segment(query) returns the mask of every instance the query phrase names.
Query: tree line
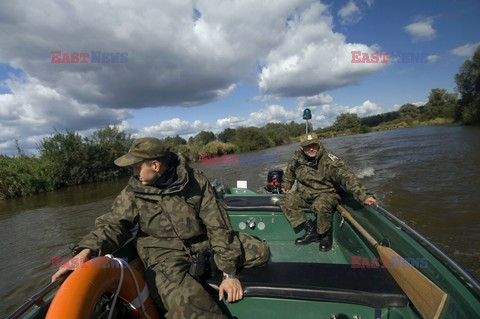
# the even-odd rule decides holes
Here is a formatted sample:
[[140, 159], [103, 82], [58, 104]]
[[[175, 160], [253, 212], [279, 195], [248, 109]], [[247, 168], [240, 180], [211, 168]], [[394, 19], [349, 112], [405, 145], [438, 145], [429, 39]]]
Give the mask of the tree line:
[[436, 88], [432, 89], [429, 95], [428, 102], [424, 105], [419, 106], [409, 103], [402, 105], [398, 111], [384, 113], [360, 118], [357, 114], [345, 113], [337, 116], [335, 123], [328, 127], [316, 130], [320, 135], [324, 137], [336, 135], [340, 133], [344, 134], [353, 133], [365, 133], [374, 130], [386, 129], [423, 124], [453, 122], [465, 125], [476, 125], [480, 124], [480, 45], [471, 59], [464, 62], [459, 71], [455, 76], [456, 90], [460, 96], [459, 98], [457, 93], [450, 93], [446, 90], [442, 88]]
[[444, 89], [437, 88], [432, 90], [429, 96], [429, 100], [425, 105], [419, 106], [409, 103], [402, 105], [398, 111], [389, 112], [361, 118], [356, 114], [350, 113], [345, 113], [338, 115], [333, 125], [320, 129], [316, 131], [323, 137], [350, 133], [354, 134], [371, 132], [373, 130], [379, 130], [423, 124], [452, 122], [456, 121], [455, 117], [455, 113], [458, 107], [456, 94], [448, 92]]
[[132, 136], [113, 127], [107, 127], [96, 131], [89, 137], [82, 137], [78, 133], [71, 131], [64, 133], [56, 132], [50, 136], [45, 138], [37, 145], [38, 155], [26, 155], [17, 142], [17, 156], [0, 155], [0, 199], [22, 196], [58, 189], [63, 187], [113, 179], [127, 174], [129, 170], [114, 166], [113, 160], [127, 152], [132, 141]]
[[[17, 143], [17, 156], [0, 155], [0, 199], [24, 196], [57, 189], [68, 186], [115, 179], [119, 177], [130, 175], [131, 171], [127, 168], [121, 168], [114, 165], [114, 160], [127, 152], [133, 140], [132, 136], [114, 127], [107, 126], [94, 132], [90, 137], [84, 137], [73, 131], [68, 131], [64, 133], [56, 132], [42, 140], [37, 146], [37, 155], [27, 155]], [[244, 127], [236, 129], [227, 128], [217, 135], [209, 131], [202, 131], [186, 140], [178, 135], [164, 138], [164, 143], [173, 151], [182, 153], [190, 161], [199, 161], [203, 153], [210, 153], [219, 155], [253, 151], [291, 143], [304, 133], [306, 125], [293, 122], [286, 124], [270, 123], [261, 128], [253, 127]]]

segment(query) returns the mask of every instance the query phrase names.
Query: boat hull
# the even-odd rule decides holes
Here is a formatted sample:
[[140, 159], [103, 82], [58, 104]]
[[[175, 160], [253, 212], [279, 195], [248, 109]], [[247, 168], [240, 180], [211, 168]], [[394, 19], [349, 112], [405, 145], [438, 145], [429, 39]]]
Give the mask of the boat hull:
[[[245, 194], [243, 190], [232, 188], [222, 194], [227, 205], [232, 224], [235, 229], [257, 237], [267, 242], [272, 249], [272, 262], [287, 262], [324, 263], [343, 265], [347, 264], [352, 268], [367, 269], [382, 268], [381, 262], [375, 248], [352, 226], [347, 222], [343, 222], [339, 212], [335, 212], [333, 219], [333, 232], [334, 242], [332, 250], [328, 252], [319, 252], [317, 244], [298, 246], [293, 245], [293, 240], [302, 234], [302, 230], [291, 228], [278, 206], [281, 195], [271, 195]], [[478, 282], [450, 258], [426, 239], [382, 208], [361, 205], [344, 193], [342, 204], [358, 222], [377, 241], [394, 249], [402, 258], [393, 261], [393, 268], [414, 267], [449, 295], [439, 318], [472, 318], [480, 317], [480, 291]], [[390, 318], [422, 318], [411, 303], [404, 307], [370, 308], [369, 318], [376, 318], [379, 313]], [[324, 308], [320, 306], [324, 301], [319, 301], [317, 310], [323, 313], [322, 309], [329, 309], [323, 314], [344, 314], [342, 306], [332, 313], [329, 307]], [[357, 305], [349, 304], [345, 309], [352, 309], [357, 312]], [[256, 220], [255, 227], [248, 227], [247, 221]], [[239, 310], [237, 305], [227, 305], [235, 308], [235, 316]], [[307, 211], [307, 217], [314, 219], [313, 213]], [[318, 276], [329, 277], [329, 273], [319, 273]], [[251, 204], [247, 203], [249, 196], [258, 198], [251, 200]], [[379, 287], [386, 283], [378, 282]], [[254, 308], [262, 308], [259, 304]]]
[[[342, 219], [338, 211], [333, 214], [333, 248], [327, 252], [319, 252], [318, 242], [303, 246], [294, 245], [294, 240], [303, 234], [301, 229], [292, 229], [278, 205], [284, 195], [258, 194], [244, 189], [228, 188], [218, 192], [218, 197], [225, 202], [234, 230], [244, 232], [265, 241], [271, 249], [271, 260], [266, 267], [241, 270], [238, 274], [245, 288], [244, 300], [236, 303], [219, 302], [225, 313], [236, 318], [354, 318], [422, 318], [418, 312], [383, 266], [375, 248], [350, 224]], [[480, 290], [478, 282], [444, 253], [410, 227], [382, 208], [364, 206], [357, 203], [345, 193], [341, 204], [375, 240], [390, 247], [449, 295], [439, 318], [480, 318]], [[43, 306], [29, 309], [25, 318], [43, 318], [54, 291], [45, 297], [46, 302]], [[131, 241], [114, 255], [132, 260], [137, 256]], [[220, 278], [212, 278], [206, 285], [213, 295], [217, 294]], [[313, 213], [305, 209], [308, 218], [314, 219]], [[405, 266], [400, 259], [395, 267]]]

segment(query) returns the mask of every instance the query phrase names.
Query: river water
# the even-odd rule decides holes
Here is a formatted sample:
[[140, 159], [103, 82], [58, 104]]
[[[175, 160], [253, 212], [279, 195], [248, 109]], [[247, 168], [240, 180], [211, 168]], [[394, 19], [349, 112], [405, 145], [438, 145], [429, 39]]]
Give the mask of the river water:
[[[476, 277], [480, 279], [480, 186], [480, 127], [426, 126], [371, 133], [323, 140], [324, 145], [347, 163], [377, 197], [381, 205], [412, 226], [451, 256]], [[51, 256], [69, 256], [68, 244], [77, 242], [91, 229], [96, 217], [108, 211], [114, 197], [125, 186], [127, 178], [112, 182], [78, 186], [46, 194], [0, 202], [0, 301], [0, 314], [7, 314], [47, 283], [55, 270], [51, 268]], [[211, 180], [217, 179], [233, 187], [237, 180], [247, 180], [249, 188], [261, 191], [265, 183], [268, 169], [284, 167], [299, 144], [292, 144], [249, 154], [249, 159], [264, 155], [269, 155], [270, 164], [245, 165], [246, 154], [240, 154], [240, 165], [218, 166], [195, 164], [194, 166], [203, 170]]]

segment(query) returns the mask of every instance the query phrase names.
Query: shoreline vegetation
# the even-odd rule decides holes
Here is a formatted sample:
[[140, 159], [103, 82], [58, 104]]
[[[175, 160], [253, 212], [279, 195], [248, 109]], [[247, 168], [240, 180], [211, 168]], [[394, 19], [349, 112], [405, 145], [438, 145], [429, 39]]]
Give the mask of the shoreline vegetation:
[[[62, 133], [56, 131], [50, 136], [43, 139], [37, 146], [37, 154], [26, 155], [16, 140], [17, 154], [14, 156], [0, 155], [0, 200], [46, 192], [69, 186], [111, 180], [131, 174], [131, 170], [115, 166], [114, 160], [127, 152], [133, 139], [131, 135], [113, 126], [108, 126], [94, 132], [90, 137], [84, 137], [73, 131]], [[431, 90], [428, 101], [425, 105], [419, 106], [409, 103], [403, 105], [396, 111], [361, 118], [356, 114], [344, 113], [337, 116], [335, 123], [328, 127], [312, 130], [311, 123], [309, 130], [315, 132], [322, 138], [374, 132], [415, 126], [448, 124], [467, 125], [480, 125], [480, 47], [479, 45], [471, 60], [465, 61], [455, 78], [460, 98], [455, 93], [449, 93], [444, 89], [436, 88]], [[301, 135], [305, 133], [305, 124], [293, 122], [287, 123], [269, 123], [262, 128], [252, 127], [228, 128], [218, 134], [208, 131], [202, 131], [186, 140], [178, 135], [162, 139], [172, 151], [181, 153], [192, 162], [200, 161], [204, 153], [220, 156], [226, 154], [249, 152], [298, 142]]]
[[[132, 136], [114, 127], [106, 127], [95, 132], [89, 137], [82, 137], [78, 133], [71, 131], [62, 134], [57, 132], [43, 139], [37, 147], [39, 155], [26, 155], [17, 143], [17, 155], [13, 156], [0, 155], [0, 200], [36, 194], [74, 185], [84, 184], [117, 179], [131, 174], [131, 169], [118, 167], [112, 162], [117, 158], [127, 152], [133, 140]], [[163, 138], [164, 142], [169, 146], [171, 151], [178, 152], [185, 156], [190, 162], [198, 162], [202, 160], [202, 154], [209, 153], [213, 156], [244, 153], [299, 142], [299, 137], [305, 133], [305, 124], [292, 122], [288, 124], [270, 123], [261, 128], [251, 127], [228, 129], [217, 135], [212, 132], [202, 131], [187, 141], [179, 136]], [[349, 119], [353, 117], [361, 121], [355, 114], [343, 114], [338, 117], [334, 125], [328, 128], [313, 130], [322, 138], [351, 135], [417, 126], [451, 124], [455, 121], [450, 118], [440, 118], [420, 120], [405, 120], [400, 118], [395, 120], [381, 123], [373, 127], [367, 127], [360, 125], [349, 126], [343, 129], [335, 128], [335, 124], [342, 126], [342, 119]]]

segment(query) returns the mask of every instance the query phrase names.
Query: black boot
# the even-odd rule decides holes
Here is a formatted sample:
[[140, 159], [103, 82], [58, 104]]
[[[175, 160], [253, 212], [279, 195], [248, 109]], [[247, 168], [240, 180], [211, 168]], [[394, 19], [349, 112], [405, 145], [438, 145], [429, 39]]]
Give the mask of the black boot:
[[330, 228], [328, 231], [323, 234], [320, 235], [320, 239], [319, 250], [324, 252], [329, 251], [332, 247], [333, 240], [332, 235], [332, 231]]
[[296, 239], [295, 242], [296, 245], [305, 245], [314, 242], [318, 242], [319, 238], [319, 237], [316, 231], [316, 228], [312, 220], [308, 220], [303, 224], [303, 228], [304, 228], [306, 232], [305, 233], [302, 237]]

